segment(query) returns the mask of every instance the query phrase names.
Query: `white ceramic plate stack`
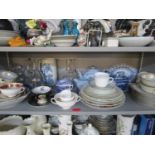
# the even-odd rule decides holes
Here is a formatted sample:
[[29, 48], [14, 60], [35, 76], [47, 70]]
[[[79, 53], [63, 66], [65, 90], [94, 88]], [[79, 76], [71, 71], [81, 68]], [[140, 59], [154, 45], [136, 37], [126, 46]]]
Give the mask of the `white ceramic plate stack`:
[[76, 36], [72, 35], [53, 35], [51, 39], [51, 41], [55, 46], [60, 47], [69, 47], [74, 45], [72, 44], [74, 44], [76, 40]]
[[96, 127], [100, 133], [100, 134], [105, 135], [112, 135], [116, 134], [116, 123], [114, 117], [110, 115], [106, 116], [108, 115], [92, 115], [91, 117], [90, 115], [90, 120], [94, 127]]
[[130, 85], [130, 86], [132, 90], [132, 95], [136, 100], [141, 101], [138, 103], [146, 104], [148, 106], [155, 106], [155, 74], [146, 72], [141, 72], [141, 74], [140, 72], [137, 80], [137, 83], [133, 84]]
[[82, 88], [80, 92], [80, 95], [82, 99], [82, 102], [87, 105], [93, 108], [98, 109], [108, 109], [115, 108], [119, 107], [123, 105], [125, 101], [125, 96], [122, 90], [115, 85], [114, 83], [109, 84], [105, 87], [98, 87], [96, 86], [94, 81], [91, 81], [89, 85]]
[[0, 109], [5, 109], [13, 107], [25, 100], [28, 96], [29, 94], [29, 90], [25, 88], [23, 91], [20, 91], [22, 92], [13, 97], [9, 97], [4, 95], [5, 94], [0, 93]]

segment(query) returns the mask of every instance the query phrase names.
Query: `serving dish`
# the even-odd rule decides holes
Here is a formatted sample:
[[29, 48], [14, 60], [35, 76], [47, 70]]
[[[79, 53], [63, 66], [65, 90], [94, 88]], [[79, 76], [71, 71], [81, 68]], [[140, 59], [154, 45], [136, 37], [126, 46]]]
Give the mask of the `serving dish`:
[[55, 46], [60, 47], [69, 47], [74, 45], [72, 44], [74, 44], [76, 40], [76, 36], [72, 35], [53, 35], [51, 39], [51, 41]]
[[121, 37], [119, 38], [119, 42], [120, 46], [131, 47], [141, 47], [146, 46], [152, 43], [154, 39], [153, 37], [147, 36], [143, 36], [145, 37], [142, 36], [140, 37]]

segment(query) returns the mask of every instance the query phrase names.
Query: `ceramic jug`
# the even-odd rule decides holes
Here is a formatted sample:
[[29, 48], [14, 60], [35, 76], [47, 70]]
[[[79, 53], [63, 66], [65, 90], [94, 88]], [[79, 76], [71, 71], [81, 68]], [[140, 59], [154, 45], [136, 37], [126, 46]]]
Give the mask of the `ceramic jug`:
[[131, 133], [132, 129], [135, 116], [133, 115], [117, 115], [117, 132], [116, 130], [118, 136], [119, 135], [131, 135]]

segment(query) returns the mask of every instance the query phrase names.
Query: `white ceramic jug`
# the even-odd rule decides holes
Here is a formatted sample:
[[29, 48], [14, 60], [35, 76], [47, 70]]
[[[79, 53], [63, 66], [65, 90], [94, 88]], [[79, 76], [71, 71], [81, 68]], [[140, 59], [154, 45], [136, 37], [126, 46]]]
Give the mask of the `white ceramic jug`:
[[116, 130], [118, 136], [119, 135], [131, 135], [131, 133], [132, 129], [135, 116], [133, 115], [128, 116], [130, 115], [117, 115], [117, 132]]

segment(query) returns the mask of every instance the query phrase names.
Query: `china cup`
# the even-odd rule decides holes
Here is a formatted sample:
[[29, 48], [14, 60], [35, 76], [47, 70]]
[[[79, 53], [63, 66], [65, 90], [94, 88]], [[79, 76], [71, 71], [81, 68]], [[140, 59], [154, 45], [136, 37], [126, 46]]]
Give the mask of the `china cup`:
[[14, 97], [19, 94], [23, 92], [25, 90], [25, 86], [24, 88], [23, 84], [19, 83], [5, 83], [0, 85], [0, 90], [2, 94], [8, 97]]
[[109, 84], [113, 82], [113, 78], [108, 75], [110, 74], [103, 72], [98, 72], [96, 73], [95, 74], [95, 83], [97, 87], [105, 87]]

